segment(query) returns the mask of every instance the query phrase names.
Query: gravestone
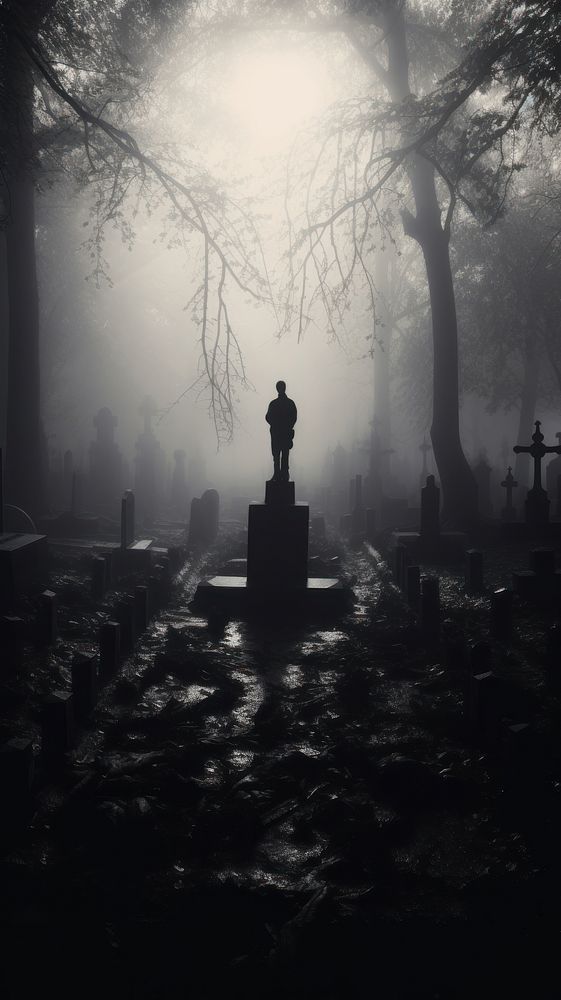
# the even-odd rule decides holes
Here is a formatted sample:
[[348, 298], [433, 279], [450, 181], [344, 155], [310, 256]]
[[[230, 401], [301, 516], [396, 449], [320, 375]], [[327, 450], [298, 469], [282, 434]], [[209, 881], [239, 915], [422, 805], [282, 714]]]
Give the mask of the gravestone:
[[96, 440], [91, 443], [89, 453], [89, 471], [90, 475], [89, 492], [93, 508], [113, 511], [117, 505], [122, 486], [122, 456], [114, 438], [117, 419], [108, 407], [103, 407], [98, 412], [93, 422], [97, 432]]
[[3, 531], [4, 511], [3, 472], [3, 455], [0, 447], [0, 526], [0, 586], [0, 608], [14, 596], [32, 587], [45, 572], [48, 553], [47, 539], [45, 534], [7, 532]]
[[158, 411], [155, 403], [151, 397], [145, 397], [139, 411], [144, 421], [144, 426], [136, 445], [137, 454], [135, 460], [135, 492], [137, 503], [137, 513], [140, 519], [150, 526], [155, 520], [159, 510], [163, 485], [165, 478], [165, 456], [162, 448], [153, 431], [152, 420]]
[[136, 508], [134, 491], [126, 490], [121, 501], [120, 561], [126, 568], [128, 564], [138, 567], [144, 567], [150, 564], [153, 541], [149, 538], [135, 540]]
[[476, 594], [481, 592], [484, 587], [483, 552], [473, 549], [466, 551], [465, 590], [471, 594]]
[[135, 498], [132, 490], [126, 490], [123, 495], [121, 502], [121, 549], [125, 550], [135, 542]]
[[437, 639], [440, 629], [440, 600], [439, 581], [438, 577], [423, 577], [421, 581], [421, 627], [427, 639], [432, 640]]
[[516, 512], [512, 500], [513, 489], [517, 487], [519, 483], [513, 478], [511, 465], [510, 467], [509, 465], [505, 479], [501, 482], [501, 486], [505, 488], [506, 492], [506, 501], [505, 506], [502, 510], [501, 517], [504, 522], [509, 523], [516, 520]]
[[503, 588], [499, 588], [492, 593], [491, 597], [490, 620], [490, 633], [493, 638], [501, 640], [507, 640], [511, 637], [512, 627], [513, 601], [513, 591]]
[[110, 677], [117, 671], [120, 658], [120, 626], [118, 622], [114, 621], [107, 621], [100, 626], [99, 635], [99, 665], [100, 677], [104, 679]]
[[543, 445], [544, 437], [541, 431], [541, 421], [535, 421], [535, 431], [532, 437], [532, 446], [514, 446], [513, 451], [517, 454], [528, 454], [533, 458], [534, 470], [533, 485], [528, 491], [525, 503], [525, 515], [526, 523], [534, 528], [546, 524], [549, 520], [549, 509], [550, 503], [546, 491], [542, 488], [541, 464], [544, 457], [548, 454], [556, 454], [561, 455], [561, 444], [557, 446], [547, 446]]
[[[217, 537], [219, 525], [219, 494], [215, 489], [205, 490], [201, 498], [194, 498], [191, 502], [191, 512], [188, 535], [188, 545], [194, 549], [202, 549], [211, 545]], [[286, 487], [291, 484], [284, 483], [280, 486]]]
[[41, 714], [42, 754], [45, 764], [53, 764], [61, 762], [62, 758], [74, 745], [74, 715], [72, 694], [64, 691], [55, 691], [44, 700]]
[[98, 689], [97, 666], [97, 658], [95, 654], [75, 653], [72, 663], [71, 676], [73, 702], [76, 718], [83, 718], [90, 714], [96, 704]]

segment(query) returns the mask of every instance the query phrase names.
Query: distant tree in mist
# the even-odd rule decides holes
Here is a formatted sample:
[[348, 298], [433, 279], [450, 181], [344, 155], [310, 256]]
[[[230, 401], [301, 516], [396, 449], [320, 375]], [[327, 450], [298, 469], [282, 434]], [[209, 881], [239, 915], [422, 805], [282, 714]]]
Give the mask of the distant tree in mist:
[[270, 301], [270, 292], [257, 255], [258, 237], [251, 217], [227, 198], [200, 164], [184, 161], [171, 140], [153, 149], [142, 125], [157, 68], [183, 36], [179, 25], [191, 5], [185, 0], [114, 0], [13, 0], [0, 7], [1, 194], [7, 256], [6, 284], [9, 307], [9, 358], [7, 428], [7, 487], [10, 500], [35, 513], [42, 508], [39, 343], [34, 202], [36, 190], [45, 190], [61, 170], [70, 174], [77, 185], [92, 192], [93, 216], [89, 241], [93, 273], [100, 279], [106, 274], [103, 250], [105, 226], [119, 226], [127, 243], [134, 239], [134, 211], [155, 211], [165, 203], [169, 225], [176, 228], [175, 238], [188, 246], [194, 240], [199, 243], [200, 280], [191, 302], [198, 318], [202, 363], [196, 381], [207, 383], [218, 436], [229, 438], [233, 424], [233, 394], [236, 380], [245, 381], [244, 359], [229, 315], [228, 296], [231, 286], [256, 301]]
[[[431, 437], [443, 490], [445, 519], [467, 524], [478, 509], [475, 484], [460, 443], [457, 316], [449, 246], [456, 211], [470, 213], [487, 225], [503, 213], [512, 181], [521, 168], [521, 148], [541, 130], [556, 131], [559, 121], [559, 43], [561, 15], [556, 2], [411, 3], [400, 0], [350, 0], [343, 2], [273, 4], [265, 0], [248, 9], [252, 29], [312, 32], [318, 36], [339, 32], [372, 71], [373, 94], [337, 105], [315, 134], [315, 154], [307, 154], [303, 145], [295, 151], [288, 187], [291, 258], [288, 312], [300, 333], [323, 306], [328, 331], [338, 323], [360, 280], [371, 290], [373, 313], [377, 295], [372, 258], [391, 229], [394, 215], [401, 215], [404, 233], [418, 244], [424, 259], [431, 309], [433, 348], [433, 411]], [[237, 30], [236, 4], [230, 4], [222, 30]]]

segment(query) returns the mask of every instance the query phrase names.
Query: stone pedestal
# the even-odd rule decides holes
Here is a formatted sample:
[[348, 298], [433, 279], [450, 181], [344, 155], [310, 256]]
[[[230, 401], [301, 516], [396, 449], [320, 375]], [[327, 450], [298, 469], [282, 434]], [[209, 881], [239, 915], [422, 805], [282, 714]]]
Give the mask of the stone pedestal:
[[533, 526], [547, 524], [549, 520], [549, 514], [550, 502], [545, 490], [533, 488], [528, 491], [525, 503], [525, 515], [526, 523]]
[[253, 588], [280, 589], [306, 587], [307, 577], [309, 510], [308, 504], [294, 504], [294, 482], [270, 482], [266, 486], [266, 500], [265, 504], [253, 503], [249, 505], [248, 534], [247, 587]]

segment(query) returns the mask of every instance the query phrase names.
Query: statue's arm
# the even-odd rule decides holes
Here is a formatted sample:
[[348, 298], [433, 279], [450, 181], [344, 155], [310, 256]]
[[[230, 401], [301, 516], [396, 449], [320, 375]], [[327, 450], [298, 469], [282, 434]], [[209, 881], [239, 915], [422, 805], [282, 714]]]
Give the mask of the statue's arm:
[[266, 422], [270, 424], [271, 422], [271, 408], [270, 403], [265, 416], [265, 418]]
[[293, 421], [292, 425], [294, 426], [296, 424], [297, 420], [297, 409], [296, 404], [293, 403]]

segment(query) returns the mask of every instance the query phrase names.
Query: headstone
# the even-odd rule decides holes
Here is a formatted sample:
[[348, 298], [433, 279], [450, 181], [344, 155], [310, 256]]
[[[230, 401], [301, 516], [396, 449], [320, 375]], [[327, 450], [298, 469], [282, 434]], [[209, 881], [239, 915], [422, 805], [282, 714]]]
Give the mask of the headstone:
[[89, 452], [90, 472], [89, 494], [94, 508], [111, 509], [116, 506], [122, 485], [122, 456], [114, 438], [117, 419], [108, 407], [103, 407], [98, 412], [93, 422], [97, 432], [96, 440], [91, 443]]
[[104, 679], [112, 676], [118, 669], [120, 657], [120, 626], [118, 622], [114, 621], [107, 621], [100, 626], [99, 635], [99, 661], [100, 677]]
[[440, 491], [436, 485], [434, 475], [428, 475], [425, 486], [421, 492], [421, 516], [420, 535], [423, 542], [430, 542], [439, 538], [440, 532], [439, 512], [440, 504]]
[[13, 670], [17, 671], [22, 667], [23, 659], [23, 652], [26, 635], [26, 624], [23, 618], [13, 615], [8, 615], [0, 617], [0, 661], [7, 667]]
[[553, 578], [555, 571], [556, 554], [554, 549], [542, 548], [535, 548], [530, 553], [530, 570], [534, 572], [538, 577], [545, 578]]
[[513, 601], [513, 592], [506, 588], [498, 588], [491, 596], [490, 629], [490, 633], [494, 639], [507, 640], [511, 637], [512, 627]]
[[71, 669], [73, 704], [76, 718], [82, 718], [90, 714], [94, 707], [97, 699], [97, 658], [95, 654], [75, 653]]
[[505, 478], [500, 485], [506, 489], [506, 501], [505, 506], [501, 512], [501, 517], [504, 522], [509, 523], [516, 520], [516, 511], [512, 501], [512, 497], [513, 489], [517, 487], [519, 483], [513, 478], [511, 465], [509, 466]]
[[74, 717], [72, 696], [69, 692], [55, 691], [44, 700], [41, 719], [42, 725], [42, 754], [45, 761], [53, 763], [58, 762], [74, 746]]
[[149, 621], [148, 587], [144, 585], [135, 586], [134, 597], [135, 619], [135, 628], [136, 634], [140, 634], [147, 629]]
[[556, 454], [561, 455], [561, 444], [557, 446], [547, 446], [543, 445], [544, 437], [541, 431], [541, 421], [535, 421], [536, 430], [532, 436], [532, 446], [515, 446], [513, 449], [516, 454], [528, 454], [532, 457], [534, 464], [534, 476], [532, 489], [528, 490], [525, 506], [526, 524], [536, 527], [547, 523], [549, 519], [549, 502], [546, 491], [542, 488], [541, 471], [541, 463], [546, 454]]
[[481, 640], [470, 644], [468, 651], [468, 666], [470, 674], [473, 675], [489, 671], [491, 663], [492, 651], [491, 645], [487, 642]]
[[147, 524], [152, 524], [156, 518], [159, 510], [162, 490], [165, 478], [165, 456], [160, 444], [155, 435], [152, 426], [152, 420], [158, 411], [155, 402], [149, 397], [145, 397], [139, 411], [144, 421], [144, 428], [136, 444], [137, 454], [135, 461], [135, 492], [139, 517]]
[[440, 604], [439, 581], [438, 577], [423, 577], [421, 581], [421, 626], [427, 638], [436, 638], [440, 630]]
[[120, 600], [117, 604], [115, 617], [120, 626], [120, 640], [121, 650], [124, 655], [128, 655], [133, 649], [136, 641], [135, 628], [135, 612], [133, 600], [130, 597], [125, 599]]
[[57, 599], [55, 593], [50, 590], [46, 590], [39, 596], [38, 619], [38, 632], [40, 641], [49, 644], [56, 642], [58, 633], [57, 612]]
[[[212, 489], [204, 492], [201, 498], [193, 498], [191, 505], [191, 512], [188, 536], [188, 545], [193, 548], [205, 548], [211, 545], [217, 537], [219, 524], [219, 493]], [[283, 488], [290, 487], [290, 483], [274, 484]]]
[[483, 557], [483, 552], [473, 549], [469, 549], [466, 553], [465, 587], [467, 592], [473, 594], [481, 593], [484, 588]]

